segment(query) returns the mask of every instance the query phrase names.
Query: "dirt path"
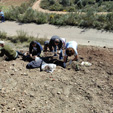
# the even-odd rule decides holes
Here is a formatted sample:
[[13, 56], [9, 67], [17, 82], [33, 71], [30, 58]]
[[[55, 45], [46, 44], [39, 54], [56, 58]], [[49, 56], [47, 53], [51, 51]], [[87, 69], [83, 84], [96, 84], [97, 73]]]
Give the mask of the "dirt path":
[[11, 22], [7, 21], [3, 23], [0, 23], [0, 31], [4, 31], [7, 32], [7, 35], [15, 35], [17, 34], [17, 30], [22, 30], [26, 32], [30, 35], [37, 36], [41, 38], [44, 38], [45, 37], [49, 39], [50, 38], [54, 35], [58, 35], [58, 36], [66, 38], [67, 42], [68, 41], [74, 40], [78, 42], [78, 44], [85, 45], [101, 46], [101, 47], [105, 46], [108, 47], [113, 48], [113, 33], [107, 32], [103, 32], [99, 30], [91, 29], [83, 29], [75, 27], [65, 26], [67, 27], [60, 27], [52, 25], [45, 24], [41, 25], [33, 24], [35, 23], [26, 24], [22, 24], [15, 22]]
[[62, 14], [66, 14], [68, 12], [55, 11], [51, 11], [40, 8], [40, 6], [41, 0], [37, 0], [39, 1], [36, 1], [32, 7], [34, 10], [37, 10], [44, 13], [51, 13]]

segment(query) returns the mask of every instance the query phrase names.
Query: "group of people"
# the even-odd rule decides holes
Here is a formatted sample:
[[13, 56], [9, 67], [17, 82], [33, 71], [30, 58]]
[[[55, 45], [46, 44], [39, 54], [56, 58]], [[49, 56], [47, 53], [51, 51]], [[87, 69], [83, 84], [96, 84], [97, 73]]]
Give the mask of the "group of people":
[[[59, 59], [63, 61], [62, 65], [65, 69], [66, 68], [66, 64], [68, 57], [72, 56], [73, 55], [74, 55], [74, 59], [73, 57], [72, 61], [76, 60], [74, 61], [78, 60], [77, 43], [75, 41], [71, 41], [66, 43], [66, 39], [64, 38], [60, 38], [60, 37], [55, 35], [54, 37], [53, 35], [49, 41], [45, 41], [44, 44], [44, 48], [42, 47], [40, 43], [36, 41], [32, 41], [29, 46], [29, 53], [22, 53], [18, 51], [13, 50], [9, 45], [5, 44], [5, 42], [4, 41], [0, 41], [1, 50], [0, 55], [1, 57], [5, 55], [7, 56], [6, 59], [7, 60], [15, 60], [20, 55], [22, 56], [23, 60], [27, 60], [30, 61], [27, 65], [26, 67], [29, 68], [34, 68], [42, 66], [44, 64], [48, 65], [47, 64], [44, 60], [43, 62], [43, 60], [40, 56], [42, 51], [44, 52], [48, 51], [52, 52], [54, 56], [59, 56]], [[65, 51], [64, 53], [62, 52]]]
[[4, 13], [0, 8], [0, 16], [1, 22], [4, 22], [5, 20]]

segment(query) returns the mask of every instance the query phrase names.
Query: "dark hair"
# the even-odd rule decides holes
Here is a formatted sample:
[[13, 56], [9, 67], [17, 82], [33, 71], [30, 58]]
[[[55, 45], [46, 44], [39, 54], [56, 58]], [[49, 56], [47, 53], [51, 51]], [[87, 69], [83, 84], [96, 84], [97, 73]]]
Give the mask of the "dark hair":
[[54, 43], [55, 42], [56, 43], [60, 43], [60, 40], [59, 39], [55, 39]]
[[32, 45], [36, 44], [36, 41], [32, 41], [31, 44]]
[[75, 55], [73, 54], [75, 53], [73, 48], [67, 48], [66, 50], [66, 54], [69, 56]]

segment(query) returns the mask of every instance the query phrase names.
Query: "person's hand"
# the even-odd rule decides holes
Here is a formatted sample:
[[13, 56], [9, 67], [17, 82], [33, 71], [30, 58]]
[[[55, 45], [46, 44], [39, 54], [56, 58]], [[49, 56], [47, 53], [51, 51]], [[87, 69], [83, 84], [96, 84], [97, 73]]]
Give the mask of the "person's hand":
[[63, 66], [63, 68], [66, 68], [66, 63], [64, 61]]
[[70, 60], [69, 63], [70, 65], [72, 62], [72, 60]]
[[30, 54], [31, 59], [32, 58], [32, 54]]
[[60, 51], [57, 51], [57, 54], [60, 54]]

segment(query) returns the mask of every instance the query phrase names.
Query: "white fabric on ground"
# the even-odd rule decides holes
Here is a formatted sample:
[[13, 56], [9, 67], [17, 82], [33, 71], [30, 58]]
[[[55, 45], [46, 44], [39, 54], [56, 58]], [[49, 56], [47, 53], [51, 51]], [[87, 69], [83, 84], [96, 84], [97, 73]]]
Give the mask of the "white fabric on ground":
[[45, 63], [47, 64], [42, 64], [41, 69], [44, 71], [52, 73], [56, 68], [56, 65], [54, 64], [49, 64]]

